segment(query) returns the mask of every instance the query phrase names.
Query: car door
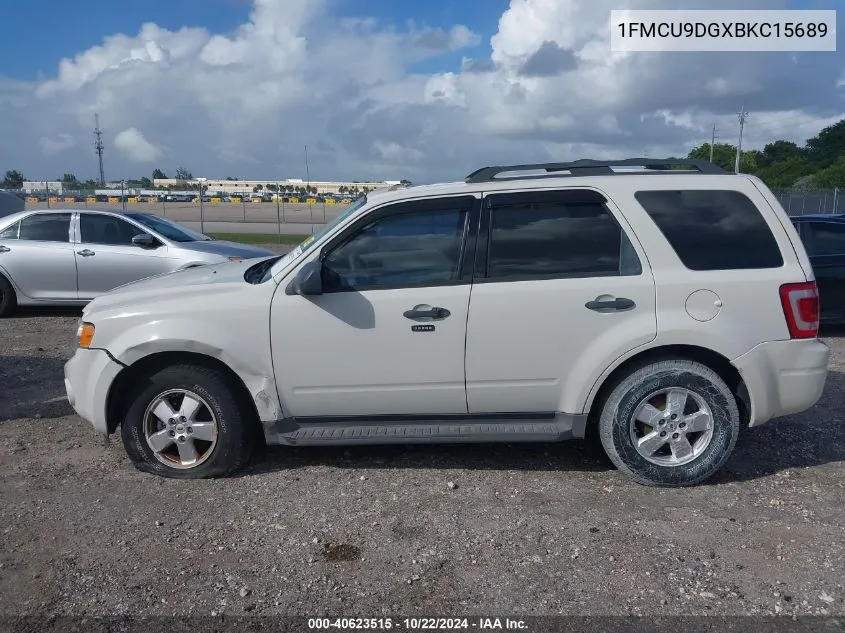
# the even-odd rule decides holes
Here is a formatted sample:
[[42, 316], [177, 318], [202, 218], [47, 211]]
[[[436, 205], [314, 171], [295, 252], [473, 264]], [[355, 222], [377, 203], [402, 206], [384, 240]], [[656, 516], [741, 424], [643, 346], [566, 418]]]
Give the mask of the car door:
[[4, 230], [0, 237], [0, 268], [16, 287], [18, 292], [32, 299], [46, 301], [76, 300], [77, 293], [76, 269], [73, 246], [70, 241], [70, 235], [72, 212], [35, 212]]
[[464, 196], [394, 204], [374, 210], [342, 232], [314, 256], [322, 262], [323, 294], [315, 296], [288, 295], [282, 286], [274, 295], [271, 317], [272, 354], [279, 395], [289, 415], [297, 417], [466, 414], [464, 348], [472, 269], [473, 227], [478, 215], [478, 202], [474, 197]]
[[845, 223], [826, 220], [814, 220], [802, 223], [804, 230], [802, 236], [806, 243], [819, 291], [822, 322], [845, 322]]
[[90, 300], [101, 294], [121, 285], [169, 271], [173, 268], [173, 262], [169, 260], [167, 246], [161, 243], [151, 249], [132, 244], [132, 237], [145, 233], [142, 229], [116, 215], [92, 212], [79, 213], [76, 243], [76, 264], [78, 272], [78, 290], [80, 299]]
[[629, 228], [617, 210], [611, 211], [602, 195], [591, 190], [568, 189], [564, 190], [505, 193], [485, 196], [480, 228], [478, 254], [467, 325], [466, 366], [468, 413], [581, 413], [571, 408], [586, 384], [611, 361], [656, 337], [655, 283], [626, 233]]

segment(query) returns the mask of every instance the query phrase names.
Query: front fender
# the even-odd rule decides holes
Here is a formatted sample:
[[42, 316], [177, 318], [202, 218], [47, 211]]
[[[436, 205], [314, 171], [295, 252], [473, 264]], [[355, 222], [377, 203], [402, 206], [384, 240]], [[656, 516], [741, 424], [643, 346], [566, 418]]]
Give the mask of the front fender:
[[122, 332], [109, 344], [108, 350], [117, 361], [128, 366], [152, 355], [166, 352], [199, 354], [221, 361], [241, 379], [254, 401], [261, 422], [271, 422], [283, 417], [274, 380], [269, 342], [269, 334], [265, 314], [265, 319], [261, 328], [252, 323], [250, 329], [243, 329], [247, 325], [231, 321], [211, 322], [198, 319], [181, 318], [177, 320], [154, 321], [137, 325]]

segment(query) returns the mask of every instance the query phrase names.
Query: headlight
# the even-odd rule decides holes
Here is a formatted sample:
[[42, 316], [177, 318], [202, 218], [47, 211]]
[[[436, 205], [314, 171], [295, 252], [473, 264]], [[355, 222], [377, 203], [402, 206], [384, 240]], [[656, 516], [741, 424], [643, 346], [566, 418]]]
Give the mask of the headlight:
[[81, 348], [88, 348], [90, 345], [94, 336], [95, 327], [92, 323], [86, 322], [81, 322], [78, 328], [77, 332], [78, 346]]
[[242, 257], [236, 256], [230, 256], [232, 257], [228, 257], [228, 261], [231, 262], [238, 262], [242, 261]]

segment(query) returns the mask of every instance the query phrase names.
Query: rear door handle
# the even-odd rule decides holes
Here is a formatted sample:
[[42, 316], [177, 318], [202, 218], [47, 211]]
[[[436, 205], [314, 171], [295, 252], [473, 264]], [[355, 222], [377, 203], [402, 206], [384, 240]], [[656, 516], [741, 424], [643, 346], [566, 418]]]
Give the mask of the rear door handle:
[[4, 245], [0, 245], [0, 253], [5, 253], [10, 252], [11, 249], [7, 247]]
[[611, 312], [628, 310], [634, 308], [636, 304], [633, 300], [626, 298], [603, 299], [597, 298], [596, 300], [590, 301], [585, 304], [586, 308], [599, 312]]
[[94, 256], [95, 252], [88, 249], [83, 249], [85, 250], [78, 251], [78, 254], [84, 257]]
[[402, 314], [407, 318], [412, 320], [423, 319], [444, 319], [450, 316], [450, 311], [441, 307], [432, 307], [421, 305], [406, 311]]

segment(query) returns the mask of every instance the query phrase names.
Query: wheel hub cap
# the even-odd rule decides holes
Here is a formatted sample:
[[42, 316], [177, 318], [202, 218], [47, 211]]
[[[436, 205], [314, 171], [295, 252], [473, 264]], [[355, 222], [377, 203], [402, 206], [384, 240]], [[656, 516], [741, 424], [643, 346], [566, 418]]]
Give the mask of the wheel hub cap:
[[203, 398], [194, 392], [182, 389], [173, 389], [156, 396], [147, 408], [144, 417], [144, 430], [147, 443], [157, 460], [172, 468], [183, 469], [196, 467], [208, 460], [217, 444], [218, 427], [216, 418], [208, 404]]
[[689, 463], [701, 455], [711, 442], [714, 428], [712, 412], [706, 402], [697, 394], [686, 389], [674, 387], [654, 392], [641, 400], [636, 407], [630, 423], [630, 435], [638, 453], [649, 462], [657, 465], [673, 467]]

